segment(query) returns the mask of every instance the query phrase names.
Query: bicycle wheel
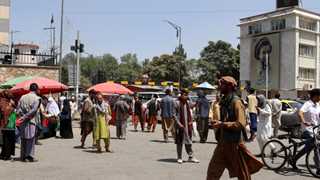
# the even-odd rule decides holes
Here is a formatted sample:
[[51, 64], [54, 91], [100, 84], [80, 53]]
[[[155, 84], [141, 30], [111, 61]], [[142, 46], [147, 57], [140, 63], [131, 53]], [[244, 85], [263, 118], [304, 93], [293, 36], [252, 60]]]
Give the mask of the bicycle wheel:
[[278, 170], [282, 168], [285, 164], [288, 158], [287, 156], [287, 152], [286, 148], [283, 143], [277, 140], [269, 140], [264, 146], [262, 150], [262, 160], [265, 166], [269, 169], [274, 170]]
[[319, 149], [315, 149], [317, 148], [314, 149], [307, 153], [306, 160], [306, 165], [309, 172], [315, 177], [320, 178], [320, 164]]

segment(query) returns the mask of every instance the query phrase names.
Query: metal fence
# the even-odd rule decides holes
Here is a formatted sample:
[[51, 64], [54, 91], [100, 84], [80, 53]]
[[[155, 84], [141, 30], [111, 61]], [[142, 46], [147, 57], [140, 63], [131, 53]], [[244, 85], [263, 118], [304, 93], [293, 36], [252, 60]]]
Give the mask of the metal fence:
[[30, 54], [14, 52], [6, 51], [0, 51], [0, 64], [22, 65], [39, 66], [57, 66], [58, 64], [57, 60], [56, 55], [49, 54], [43, 53], [30, 53]]

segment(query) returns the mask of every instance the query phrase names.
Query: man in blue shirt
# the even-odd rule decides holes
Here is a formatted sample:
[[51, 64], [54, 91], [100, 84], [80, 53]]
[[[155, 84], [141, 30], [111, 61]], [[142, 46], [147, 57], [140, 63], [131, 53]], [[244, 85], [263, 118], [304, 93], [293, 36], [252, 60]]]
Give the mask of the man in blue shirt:
[[168, 142], [168, 132], [171, 131], [173, 137], [175, 137], [174, 122], [174, 111], [175, 105], [174, 100], [171, 95], [171, 91], [172, 90], [168, 89], [165, 91], [166, 95], [161, 101], [160, 105], [161, 109], [162, 125], [163, 133], [165, 142]]

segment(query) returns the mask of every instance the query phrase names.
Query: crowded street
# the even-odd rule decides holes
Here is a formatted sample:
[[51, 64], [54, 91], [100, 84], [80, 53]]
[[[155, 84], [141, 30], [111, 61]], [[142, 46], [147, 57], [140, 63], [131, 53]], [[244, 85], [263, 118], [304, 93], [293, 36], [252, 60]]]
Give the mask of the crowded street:
[[[40, 141], [43, 145], [37, 147], [37, 153], [39, 158], [39, 162], [30, 164], [18, 161], [1, 161], [0, 174], [7, 180], [22, 180], [26, 179], [39, 180], [62, 180], [66, 179], [89, 180], [106, 180], [104, 179], [125, 180], [145, 179], [154, 180], [196, 180], [205, 179], [207, 167], [215, 147], [213, 130], [210, 130], [209, 136], [207, 144], [194, 143], [194, 148], [195, 154], [200, 161], [200, 164], [185, 163], [181, 165], [176, 163], [176, 150], [172, 138], [169, 143], [164, 143], [162, 137], [162, 131], [159, 125], [155, 134], [151, 133], [133, 132], [133, 126], [128, 126], [128, 135], [126, 141], [115, 139], [115, 128], [111, 128], [111, 147], [114, 153], [104, 153], [100, 154], [90, 148], [92, 141], [90, 136], [87, 143], [88, 148], [83, 150], [73, 148], [79, 144], [80, 140], [80, 135], [79, 123], [75, 121], [73, 130], [76, 138], [70, 140], [55, 138]], [[286, 180], [316, 179], [311, 176], [303, 166], [304, 158], [301, 162], [302, 173], [293, 172], [291, 168], [277, 173], [269, 170], [263, 169], [258, 173], [253, 176], [253, 179]], [[246, 144], [254, 153], [258, 153], [258, 144], [255, 142]], [[228, 172], [226, 170], [222, 178], [224, 180], [229, 179]]]

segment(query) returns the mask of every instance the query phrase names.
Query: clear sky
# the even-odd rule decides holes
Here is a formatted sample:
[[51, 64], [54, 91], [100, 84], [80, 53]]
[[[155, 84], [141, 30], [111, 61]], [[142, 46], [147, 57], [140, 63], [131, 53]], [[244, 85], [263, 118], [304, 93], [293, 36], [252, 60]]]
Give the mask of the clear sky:
[[[85, 45], [86, 52], [96, 55], [101, 55], [105, 53], [111, 53], [117, 58], [126, 53], [136, 53], [139, 59], [150, 58], [165, 53], [171, 53], [177, 44], [175, 31], [167, 24], [163, 20], [169, 20], [179, 24], [183, 29], [182, 36], [182, 41], [187, 52], [189, 58], [198, 58], [201, 50], [206, 46], [208, 41], [224, 40], [229, 42], [236, 46], [238, 43], [239, 29], [237, 26], [240, 18], [270, 11], [275, 9], [275, 0], [224, 0], [220, 1], [216, 0], [65, 0], [65, 10], [64, 53], [70, 52], [70, 47], [73, 43], [76, 36], [76, 31], [80, 29], [82, 41]], [[12, 30], [18, 30], [22, 32], [15, 34], [16, 42], [33, 42], [40, 45], [43, 48], [49, 48], [49, 33], [43, 30], [43, 28], [49, 26], [52, 13], [55, 18], [55, 26], [59, 29], [60, 19], [60, 4], [61, 0], [12, 0], [11, 14], [12, 18], [11, 23]], [[320, 13], [320, 0], [303, 0], [303, 8]], [[57, 32], [57, 45], [59, 41], [59, 31]]]

